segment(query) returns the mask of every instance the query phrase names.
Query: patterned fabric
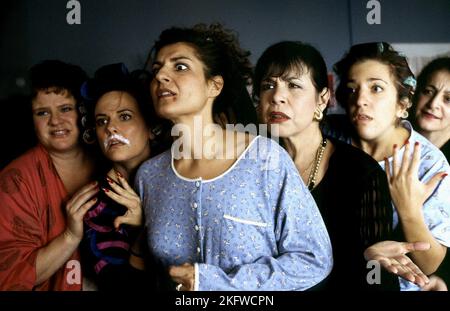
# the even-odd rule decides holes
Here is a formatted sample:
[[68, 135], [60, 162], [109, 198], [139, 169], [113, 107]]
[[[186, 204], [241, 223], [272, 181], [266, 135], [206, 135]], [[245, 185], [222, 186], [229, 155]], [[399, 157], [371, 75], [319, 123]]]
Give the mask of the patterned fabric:
[[149, 248], [156, 260], [166, 267], [188, 262], [196, 265], [197, 282], [196, 287], [200, 290], [306, 290], [322, 280], [329, 274], [332, 267], [332, 258], [330, 241], [322, 219], [311, 195], [299, 176], [294, 164], [286, 152], [276, 143], [267, 138], [256, 137], [230, 169], [218, 177], [208, 180], [184, 178], [176, 172], [170, 150], [144, 163], [139, 170], [136, 179], [136, 186], [141, 197], [145, 211]]
[[67, 193], [45, 148], [38, 145], [8, 165], [0, 174], [0, 290], [80, 290], [82, 279], [78, 252], [74, 253], [64, 265], [50, 278], [38, 286], [34, 286], [36, 275], [36, 258], [38, 250], [46, 245], [65, 230], [66, 224], [63, 204], [67, 197]]
[[[117, 203], [108, 197], [101, 190], [97, 197], [99, 201], [85, 214], [84, 221], [84, 227], [85, 233], [83, 239], [83, 255], [87, 255], [86, 256], [89, 271], [93, 267], [96, 274], [99, 274], [108, 264], [117, 265], [121, 265], [128, 264], [130, 244], [130, 238], [127, 228], [123, 225], [117, 232], [113, 224], [116, 217], [123, 215], [126, 211], [125, 207]], [[99, 181], [99, 187], [112, 190], [105, 178]]]

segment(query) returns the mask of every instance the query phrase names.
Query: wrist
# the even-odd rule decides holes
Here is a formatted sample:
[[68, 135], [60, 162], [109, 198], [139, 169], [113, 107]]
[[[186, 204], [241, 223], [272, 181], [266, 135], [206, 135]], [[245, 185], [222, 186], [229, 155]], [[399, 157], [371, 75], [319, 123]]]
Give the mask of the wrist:
[[66, 244], [73, 245], [77, 246], [81, 241], [82, 238], [75, 235], [69, 230], [65, 230], [63, 233], [63, 238], [66, 243]]

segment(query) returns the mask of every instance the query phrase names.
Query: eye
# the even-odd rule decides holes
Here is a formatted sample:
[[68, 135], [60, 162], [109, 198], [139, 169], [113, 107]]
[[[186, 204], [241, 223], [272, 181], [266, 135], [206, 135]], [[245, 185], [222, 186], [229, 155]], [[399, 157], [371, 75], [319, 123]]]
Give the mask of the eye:
[[349, 86], [347, 86], [346, 91], [348, 94], [355, 94], [356, 92], [356, 88]]
[[105, 118], [97, 118], [96, 121], [96, 126], [101, 127], [107, 124], [107, 119]]
[[444, 96], [444, 103], [449, 104], [450, 104], [450, 96], [446, 95], [448, 96]]
[[49, 113], [48, 111], [40, 110], [41, 111], [36, 111], [35, 114], [36, 116], [41, 117], [47, 116]]
[[68, 112], [73, 111], [74, 108], [71, 106], [65, 106], [61, 107], [60, 111], [63, 112]]
[[275, 87], [273, 83], [268, 82], [265, 82], [261, 83], [261, 88], [260, 86], [261, 91], [265, 91], [270, 89], [274, 89], [274, 87]]
[[132, 117], [131, 115], [127, 113], [122, 113], [124, 114], [120, 114], [119, 119], [122, 121], [127, 121], [131, 119]]
[[384, 89], [380, 86], [376, 84], [371, 87], [372, 91], [376, 92], [374, 93], [379, 93], [383, 91]]
[[160, 69], [160, 66], [158, 65], [154, 65], [151, 70], [153, 76], [156, 76]]
[[422, 90], [422, 94], [428, 96], [433, 95], [434, 92], [432, 88], [426, 88]]
[[299, 89], [303, 88], [299, 85], [295, 83], [291, 82], [289, 82], [288, 87], [291, 88], [301, 88]]
[[179, 63], [175, 64], [175, 67], [176, 71], [184, 71], [188, 69], [188, 66], [182, 63]]

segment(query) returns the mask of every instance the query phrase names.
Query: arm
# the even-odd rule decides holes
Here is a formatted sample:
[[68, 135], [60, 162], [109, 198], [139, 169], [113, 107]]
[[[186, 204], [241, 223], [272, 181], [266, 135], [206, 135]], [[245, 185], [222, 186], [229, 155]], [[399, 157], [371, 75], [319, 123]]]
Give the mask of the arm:
[[447, 175], [442, 172], [437, 173], [426, 183], [422, 183], [418, 178], [418, 173], [420, 161], [420, 145], [416, 142], [411, 160], [410, 158], [410, 146], [407, 142], [401, 164], [397, 163], [397, 148], [394, 148], [394, 159], [392, 165], [392, 173], [389, 161], [385, 160], [387, 178], [389, 182], [389, 186], [393, 202], [398, 212], [406, 240], [409, 242], [422, 241], [430, 244], [430, 251], [414, 253], [411, 255], [414, 261], [425, 274], [430, 274], [436, 271], [445, 256], [446, 248], [435, 239], [425, 221], [424, 212], [424, 203], [435, 190], [438, 183]]
[[96, 198], [91, 198], [98, 192], [97, 183], [91, 183], [80, 189], [66, 204], [67, 222], [67, 226], [65, 231], [54, 239], [47, 245], [38, 250], [36, 261], [36, 278], [35, 285], [38, 285], [50, 278], [70, 257], [77, 248], [83, 236], [83, 218], [85, 214], [96, 202]]

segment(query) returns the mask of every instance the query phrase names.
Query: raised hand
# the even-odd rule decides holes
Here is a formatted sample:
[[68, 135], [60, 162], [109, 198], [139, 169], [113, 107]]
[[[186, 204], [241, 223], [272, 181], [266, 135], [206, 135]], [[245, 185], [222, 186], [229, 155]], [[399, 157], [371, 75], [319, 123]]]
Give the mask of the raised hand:
[[401, 163], [399, 163], [397, 146], [394, 144], [393, 152], [392, 171], [388, 159], [385, 159], [385, 169], [392, 199], [400, 215], [415, 216], [422, 213], [422, 205], [433, 192], [438, 184], [447, 174], [444, 172], [440, 172], [435, 175], [426, 183], [422, 183], [418, 177], [418, 171], [420, 163], [420, 152], [421, 148], [418, 142], [415, 143], [412, 158], [410, 155], [410, 145], [407, 141]]
[[72, 197], [66, 204], [67, 222], [67, 227], [65, 232], [67, 236], [76, 241], [81, 241], [83, 234], [83, 218], [87, 211], [94, 205], [98, 198], [92, 196], [98, 193], [99, 189], [96, 181], [85, 186], [78, 191]]
[[143, 216], [141, 202], [140, 198], [128, 183], [124, 177], [117, 171], [115, 171], [117, 178], [118, 182], [116, 182], [111, 178], [107, 177], [108, 182], [111, 187], [113, 191], [105, 188], [102, 189], [108, 197], [127, 208], [126, 213], [122, 216], [118, 216], [114, 221], [114, 226], [117, 230], [121, 224], [127, 224], [133, 226], [141, 226], [143, 222]]
[[428, 278], [406, 254], [415, 251], [424, 251], [430, 249], [430, 243], [418, 242], [413, 243], [392, 241], [383, 241], [372, 245], [365, 250], [364, 256], [367, 261], [372, 260], [378, 261], [383, 268], [389, 272], [396, 274], [401, 277], [420, 286], [423, 286], [429, 282]]

